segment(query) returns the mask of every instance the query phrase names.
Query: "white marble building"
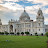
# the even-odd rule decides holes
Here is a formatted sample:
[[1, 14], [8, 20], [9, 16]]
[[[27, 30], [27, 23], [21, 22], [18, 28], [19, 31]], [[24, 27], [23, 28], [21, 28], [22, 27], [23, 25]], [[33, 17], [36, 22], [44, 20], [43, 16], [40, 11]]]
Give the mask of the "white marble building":
[[2, 25], [1, 19], [0, 22], [0, 32], [6, 32], [4, 31], [11, 33], [9, 32], [14, 32], [16, 35], [17, 32], [21, 32], [19, 33], [24, 32], [31, 32], [29, 33], [34, 35], [36, 32], [39, 34], [43, 33], [44, 35], [46, 31], [47, 33], [48, 31], [48, 25], [45, 25], [44, 22], [44, 18], [43, 13], [41, 9], [39, 9], [37, 13], [36, 20], [37, 21], [30, 20], [30, 18], [28, 14], [24, 9], [24, 11], [21, 15], [18, 21], [17, 19], [16, 21], [12, 19], [9, 21], [7, 25]]

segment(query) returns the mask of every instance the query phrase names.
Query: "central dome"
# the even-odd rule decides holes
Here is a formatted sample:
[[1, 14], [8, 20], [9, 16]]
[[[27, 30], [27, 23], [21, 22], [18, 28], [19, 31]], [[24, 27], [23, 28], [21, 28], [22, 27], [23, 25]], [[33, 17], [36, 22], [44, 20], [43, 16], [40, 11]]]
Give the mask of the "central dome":
[[24, 11], [21, 15], [20, 18], [20, 20], [24, 20], [22, 21], [26, 20], [30, 20], [30, 18], [28, 14], [27, 14], [25, 10]]

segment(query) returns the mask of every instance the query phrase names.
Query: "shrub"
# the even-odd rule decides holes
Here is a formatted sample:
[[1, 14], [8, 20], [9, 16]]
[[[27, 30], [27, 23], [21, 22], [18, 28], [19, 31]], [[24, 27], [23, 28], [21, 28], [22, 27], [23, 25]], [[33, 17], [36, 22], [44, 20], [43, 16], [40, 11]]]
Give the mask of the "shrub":
[[25, 32], [26, 36], [27, 35], [31, 34], [29, 32]]
[[6, 32], [4, 33], [7, 35], [10, 33]]
[[32, 34], [31, 35], [32, 37]]
[[13, 33], [15, 32], [10, 32], [11, 35], [15, 34]]
[[22, 36], [24, 35], [24, 32], [21, 32]]
[[38, 35], [39, 34], [35, 35], [38, 36]]
[[41, 36], [43, 36], [43, 33], [41, 33]]
[[35, 33], [35, 36], [37, 36], [37, 33]]
[[4, 35], [4, 32], [1, 32], [2, 35]]
[[18, 33], [17, 31], [17, 35], [20, 35], [19, 31]]
[[1, 31], [0, 34], [1, 36]]
[[48, 37], [48, 32], [46, 32], [46, 36]]

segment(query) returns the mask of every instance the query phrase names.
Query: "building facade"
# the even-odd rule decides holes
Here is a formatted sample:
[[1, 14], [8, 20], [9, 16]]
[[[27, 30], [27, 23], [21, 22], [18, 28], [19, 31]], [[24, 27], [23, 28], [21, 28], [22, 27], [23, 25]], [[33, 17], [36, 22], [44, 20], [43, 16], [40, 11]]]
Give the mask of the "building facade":
[[41, 9], [39, 9], [37, 13], [36, 20], [37, 21], [30, 20], [30, 18], [28, 14], [24, 9], [24, 11], [19, 18], [19, 20], [16, 20], [16, 21], [12, 19], [9, 21], [7, 25], [2, 25], [1, 18], [0, 21], [0, 32], [10, 32], [8, 33], [13, 32], [14, 32], [15, 35], [17, 32], [21, 32], [19, 33], [23, 32], [26, 33], [24, 32], [29, 32], [29, 33], [34, 35], [35, 33], [42, 34], [40, 33], [46, 34], [44, 33], [48, 32], [48, 25], [45, 25], [44, 22], [44, 18], [43, 13]]

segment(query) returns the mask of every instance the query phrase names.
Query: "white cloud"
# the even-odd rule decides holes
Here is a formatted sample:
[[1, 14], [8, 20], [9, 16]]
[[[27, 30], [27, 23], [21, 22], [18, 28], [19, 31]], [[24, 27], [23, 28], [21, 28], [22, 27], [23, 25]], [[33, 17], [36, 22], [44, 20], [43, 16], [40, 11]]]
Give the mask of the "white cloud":
[[9, 9], [0, 5], [0, 11], [5, 11]]
[[2, 23], [4, 24], [8, 24], [8, 21], [11, 19], [15, 19], [16, 20], [17, 19], [18, 20], [22, 12], [22, 10], [16, 10], [16, 11], [8, 9], [8, 8], [1, 6], [0, 7], [0, 19], [2, 19]]
[[1, 5], [12, 10], [22, 10], [23, 9], [22, 5], [21, 5], [14, 3], [8, 2], [4, 4], [0, 4]]
[[48, 14], [48, 8], [47, 8], [43, 10], [44, 14]]
[[48, 26], [48, 18], [45, 18], [45, 24], [47, 24]]
[[43, 6], [48, 5], [48, 0], [26, 0], [34, 4], [41, 3], [42, 5]]
[[27, 5], [26, 10], [29, 14], [35, 14], [36, 16], [36, 11], [34, 7], [32, 6], [28, 6]]
[[47, 19], [46, 17], [45, 22], [48, 22], [48, 18]]
[[0, 0], [0, 3], [3, 3], [3, 0]]

